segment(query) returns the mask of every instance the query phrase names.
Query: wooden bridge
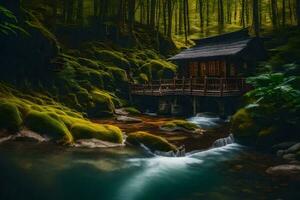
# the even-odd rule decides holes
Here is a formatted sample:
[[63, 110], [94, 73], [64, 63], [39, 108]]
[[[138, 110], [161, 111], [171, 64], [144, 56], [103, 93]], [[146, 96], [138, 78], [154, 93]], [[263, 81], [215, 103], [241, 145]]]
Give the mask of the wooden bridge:
[[150, 96], [178, 96], [182, 95], [199, 96], [209, 96], [213, 97], [234, 96], [239, 96], [243, 94], [247, 90], [247, 86], [244, 78], [236, 78], [238, 77], [230, 78], [222, 78], [205, 77], [201, 78], [190, 78], [186, 79], [184, 78], [180, 79], [176, 78], [172, 79], [164, 79], [148, 82], [150, 83], [138, 84], [131, 84], [131, 95]]

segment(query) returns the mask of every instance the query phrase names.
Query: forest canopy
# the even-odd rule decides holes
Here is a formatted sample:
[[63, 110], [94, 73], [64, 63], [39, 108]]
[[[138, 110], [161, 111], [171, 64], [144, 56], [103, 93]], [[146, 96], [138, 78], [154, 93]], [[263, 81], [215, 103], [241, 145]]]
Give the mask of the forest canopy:
[[[116, 32], [125, 33], [131, 33], [136, 26], [144, 25], [163, 34], [168, 37], [182, 39], [186, 41], [190, 38], [197, 38], [225, 32], [229, 30], [239, 29], [242, 27], [251, 27], [254, 33], [258, 34], [262, 30], [275, 29], [289, 25], [300, 25], [300, 0], [50, 0], [43, 0], [44, 4], [36, 3], [32, 0], [13, 0], [18, 3], [22, 3], [25, 6], [37, 7], [36, 9], [42, 10], [48, 14], [47, 23], [52, 24], [60, 23], [64, 24], [81, 25], [86, 25], [95, 23], [105, 25], [106, 27], [113, 26], [117, 28]], [[12, 7], [8, 5], [8, 8]]]

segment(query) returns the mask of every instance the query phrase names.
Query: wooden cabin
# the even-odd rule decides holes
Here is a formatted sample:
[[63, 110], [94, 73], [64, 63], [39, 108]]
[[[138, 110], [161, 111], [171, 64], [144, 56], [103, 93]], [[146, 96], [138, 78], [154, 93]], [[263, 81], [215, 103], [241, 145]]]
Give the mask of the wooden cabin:
[[266, 52], [260, 39], [256, 37], [250, 37], [247, 29], [243, 29], [238, 31], [216, 36], [203, 39], [195, 40], [196, 45], [188, 49], [184, 50], [178, 54], [168, 59], [174, 62], [178, 65], [178, 72], [173, 79], [169, 79], [153, 80], [149, 83], [132, 85], [132, 94], [135, 95], [161, 96], [180, 95], [205, 96], [211, 96], [215, 97], [222, 96], [238, 96], [244, 93], [246, 89], [245, 77], [250, 75], [255, 69], [257, 62], [266, 58]]

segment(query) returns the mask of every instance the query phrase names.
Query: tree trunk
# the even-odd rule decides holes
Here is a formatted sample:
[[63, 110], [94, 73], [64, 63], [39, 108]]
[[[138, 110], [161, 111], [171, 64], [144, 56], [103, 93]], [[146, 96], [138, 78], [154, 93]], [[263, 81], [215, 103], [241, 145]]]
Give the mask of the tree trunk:
[[80, 24], [84, 23], [83, 22], [83, 14], [84, 0], [78, 0], [77, 15], [77, 20], [79, 23]]
[[128, 22], [129, 22], [128, 24], [130, 33], [132, 34], [133, 33], [135, 18], [135, 0], [128, 0]]
[[187, 34], [188, 36], [187, 29], [187, 5], [186, 1], [188, 0], [183, 0], [183, 6], [184, 14], [183, 12], [184, 20], [184, 26], [183, 24], [184, 28], [185, 40], [186, 45], [188, 42]]
[[260, 30], [258, 29], [260, 29], [259, 26], [260, 22], [259, 24], [259, 5], [258, 0], [253, 0], [253, 25], [255, 32], [255, 34], [258, 38]]
[[202, 34], [204, 30], [204, 26], [203, 11], [203, 0], [199, 0], [199, 9], [200, 23], [200, 28]]
[[296, 8], [297, 22], [298, 27], [300, 27], [300, 0], [296, 0]]
[[241, 24], [244, 29], [245, 27], [245, 0], [241, 0]]
[[151, 9], [150, 20], [150, 24], [153, 29], [155, 26], [155, 18], [156, 6], [156, 2], [157, 4], [156, 0], [151, 0]]
[[224, 7], [223, 0], [219, 0], [218, 3], [218, 27], [219, 33], [222, 33], [224, 29]]
[[285, 26], [286, 24], [286, 0], [282, 0], [282, 25]]
[[271, 4], [272, 18], [272, 22], [273, 28], [274, 28], [276, 29], [278, 25], [278, 14], [277, 5], [277, 1], [275, 0], [271, 0]]
[[168, 27], [167, 36], [170, 38], [172, 38], [172, 21], [173, 21], [172, 19], [173, 15], [172, 0], [167, 0], [167, 4], [168, 20]]

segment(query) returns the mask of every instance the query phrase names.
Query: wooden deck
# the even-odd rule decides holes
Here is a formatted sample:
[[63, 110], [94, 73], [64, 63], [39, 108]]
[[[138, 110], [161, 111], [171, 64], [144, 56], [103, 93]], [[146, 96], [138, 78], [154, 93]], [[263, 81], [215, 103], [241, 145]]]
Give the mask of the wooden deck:
[[131, 95], [150, 96], [181, 96], [179, 95], [202, 96], [220, 97], [227, 96], [239, 96], [243, 94], [246, 90], [245, 78], [218, 78], [204, 77], [206, 78], [172, 79], [164, 79], [143, 84], [131, 84]]

